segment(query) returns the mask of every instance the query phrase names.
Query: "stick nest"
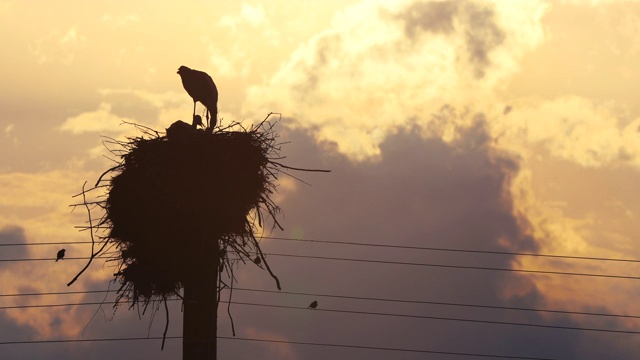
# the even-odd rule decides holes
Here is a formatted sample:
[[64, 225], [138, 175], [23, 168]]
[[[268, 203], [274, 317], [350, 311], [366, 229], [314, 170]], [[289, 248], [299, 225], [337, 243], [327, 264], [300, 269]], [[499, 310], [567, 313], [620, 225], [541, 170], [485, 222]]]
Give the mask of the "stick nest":
[[[263, 227], [265, 216], [281, 229], [276, 217], [279, 209], [270, 198], [276, 189], [275, 181], [282, 165], [278, 163], [280, 146], [276, 141], [277, 137], [268, 116], [264, 121], [247, 129], [235, 124], [236, 131], [230, 131], [230, 127], [213, 132], [197, 129], [182, 121], [175, 122], [163, 133], [138, 126], [145, 135], [123, 142], [112, 140], [123, 149], [111, 152], [121, 157], [119, 163], [103, 174], [94, 188], [82, 192], [84, 204], [89, 212], [89, 229], [93, 235], [97, 229], [104, 229], [104, 235], [95, 240], [90, 261], [98, 255], [109, 254], [110, 260], [116, 263], [115, 279], [120, 283], [118, 302], [123, 299], [133, 306], [141, 301], [146, 306], [152, 300], [165, 300], [173, 295], [178, 296], [186, 278], [191, 279], [201, 269], [194, 269], [193, 259], [202, 257], [203, 251], [218, 267], [209, 271], [227, 272], [233, 283], [233, 263], [252, 261], [270, 272], [280, 289], [279, 281], [271, 271], [254, 234], [257, 225]], [[91, 210], [85, 196], [87, 192], [99, 188], [109, 190], [106, 200], [93, 202], [104, 211], [101, 219], [94, 223], [91, 218]], [[68, 285], [77, 279], [83, 270]], [[224, 284], [219, 282], [219, 290]]]

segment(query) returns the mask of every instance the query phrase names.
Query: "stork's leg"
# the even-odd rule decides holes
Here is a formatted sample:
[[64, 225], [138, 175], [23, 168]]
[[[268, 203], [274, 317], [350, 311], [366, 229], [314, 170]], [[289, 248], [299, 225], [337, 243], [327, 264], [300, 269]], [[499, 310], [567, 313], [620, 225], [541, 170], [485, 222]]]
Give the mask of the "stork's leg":
[[217, 106], [215, 110], [215, 111], [212, 112], [212, 128], [214, 128], [217, 124]]
[[192, 124], [196, 124], [196, 102], [194, 99], [194, 105], [192, 117], [193, 121], [192, 119]]

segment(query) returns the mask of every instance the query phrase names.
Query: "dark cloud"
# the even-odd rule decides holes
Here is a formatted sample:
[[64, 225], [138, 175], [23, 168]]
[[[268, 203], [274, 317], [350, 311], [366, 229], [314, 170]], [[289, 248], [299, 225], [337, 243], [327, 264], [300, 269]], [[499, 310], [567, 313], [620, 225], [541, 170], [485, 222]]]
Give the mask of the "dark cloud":
[[[483, 115], [477, 115], [475, 124], [460, 133], [458, 139], [450, 143], [434, 138], [425, 140], [410, 130], [390, 136], [381, 146], [381, 159], [376, 162], [356, 163], [327, 150], [331, 145], [317, 147], [312, 139], [298, 131], [282, 135], [293, 142], [286, 148], [287, 164], [332, 169], [330, 174], [301, 174], [313, 187], [303, 186], [281, 204], [285, 212], [283, 222], [287, 229], [283, 235], [314, 239], [414, 246], [505, 251], [537, 251], [536, 241], [529, 233], [528, 221], [515, 212], [509, 189], [512, 179], [519, 171], [518, 160], [493, 148]], [[236, 292], [234, 300], [305, 307], [313, 300], [319, 300], [318, 310], [286, 310], [233, 306], [237, 332], [254, 329], [279, 335], [295, 341], [320, 342], [520, 356], [546, 357], [564, 359], [599, 359], [604, 355], [596, 349], [608, 349], [610, 358], [632, 358], [630, 343], [618, 344], [611, 335], [570, 330], [389, 317], [322, 312], [322, 309], [340, 309], [574, 327], [587, 326], [580, 319], [532, 312], [470, 309], [457, 307], [386, 303], [305, 296], [283, 296]], [[529, 278], [515, 273], [364, 263], [269, 256], [271, 266], [281, 278], [283, 290], [383, 298], [394, 298], [535, 308], [549, 307], [543, 294]], [[515, 256], [448, 253], [272, 241], [266, 241], [266, 252], [407, 262], [512, 268], [519, 261]], [[413, 359], [424, 358], [425, 354], [404, 354], [293, 347], [297, 359], [356, 358], [386, 359], [391, 358]], [[249, 268], [241, 271], [239, 286], [275, 289], [268, 276]], [[231, 342], [221, 342], [221, 356], [230, 357], [238, 350], [250, 357], [268, 351], [266, 345], [254, 344], [247, 346]], [[592, 327], [625, 329], [621, 322], [593, 320]], [[221, 335], [229, 335], [229, 321], [222, 315], [220, 322]]]
[[488, 55], [491, 50], [502, 44], [505, 38], [505, 34], [498, 26], [495, 22], [493, 10], [470, 3], [467, 7], [468, 19], [469, 23], [465, 33], [466, 44], [470, 59], [475, 68], [475, 74], [477, 78], [483, 78], [485, 69], [491, 64]]
[[[26, 244], [27, 242], [26, 236], [23, 228], [15, 225], [10, 225], [0, 229], [0, 244]], [[21, 246], [1, 246], [0, 249], [2, 259], [6, 259], [27, 258], [28, 252], [25, 246]], [[10, 265], [10, 262], [0, 262], [0, 270]]]
[[120, 92], [113, 92], [104, 95], [104, 100], [112, 105], [111, 108], [111, 113], [120, 117], [134, 119], [140, 123], [151, 123], [155, 122], [159, 114], [159, 108], [147, 100], [135, 94]]
[[397, 18], [404, 22], [405, 33], [408, 38], [414, 42], [418, 41], [422, 33], [453, 35], [456, 30], [454, 24], [457, 19], [461, 27], [460, 31], [464, 31], [464, 36], [467, 54], [470, 63], [474, 68], [474, 75], [478, 78], [483, 78], [486, 68], [490, 65], [489, 54], [493, 49], [502, 44], [506, 36], [504, 31], [496, 24], [493, 10], [487, 6], [480, 5], [472, 1], [455, 1], [423, 1], [413, 3], [398, 13]]
[[410, 5], [397, 16], [405, 22], [405, 33], [407, 37], [413, 40], [422, 32], [427, 32], [447, 34], [454, 30], [453, 23], [453, 19], [457, 12], [461, 2], [457, 1], [452, 1], [426, 2], [415, 2]]

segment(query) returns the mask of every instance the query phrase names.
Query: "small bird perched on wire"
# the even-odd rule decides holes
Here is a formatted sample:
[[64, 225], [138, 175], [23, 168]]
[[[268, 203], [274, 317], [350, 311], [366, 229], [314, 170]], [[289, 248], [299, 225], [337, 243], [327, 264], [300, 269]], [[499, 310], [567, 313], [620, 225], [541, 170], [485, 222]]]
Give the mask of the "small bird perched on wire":
[[[195, 120], [196, 106], [196, 102], [201, 102], [207, 109], [207, 128], [212, 132], [217, 123], [217, 114], [218, 90], [213, 80], [207, 73], [189, 68], [185, 66], [180, 66], [177, 72], [180, 76], [182, 81], [183, 87], [192, 98], [194, 102], [194, 109], [193, 114]], [[211, 118], [211, 124], [209, 121]]]
[[317, 301], [313, 301], [309, 306], [308, 308], [311, 309], [316, 309], [318, 305], [318, 302]]
[[55, 260], [56, 262], [61, 259], [63, 259], [65, 255], [65, 251], [67, 250], [64, 249], [62, 249], [57, 252], [56, 260]]

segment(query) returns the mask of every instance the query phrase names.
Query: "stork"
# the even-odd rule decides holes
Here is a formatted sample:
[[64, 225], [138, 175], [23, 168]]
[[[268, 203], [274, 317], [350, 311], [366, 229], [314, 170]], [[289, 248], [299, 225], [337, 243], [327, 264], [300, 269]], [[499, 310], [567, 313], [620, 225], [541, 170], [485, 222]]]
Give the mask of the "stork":
[[[207, 73], [189, 68], [185, 66], [180, 66], [177, 72], [180, 76], [182, 81], [183, 87], [192, 98], [194, 102], [194, 107], [193, 114], [195, 120], [196, 106], [196, 102], [201, 102], [207, 109], [207, 129], [212, 132], [217, 123], [217, 113], [218, 91], [216, 86], [213, 80]], [[209, 121], [211, 118], [211, 124]]]

